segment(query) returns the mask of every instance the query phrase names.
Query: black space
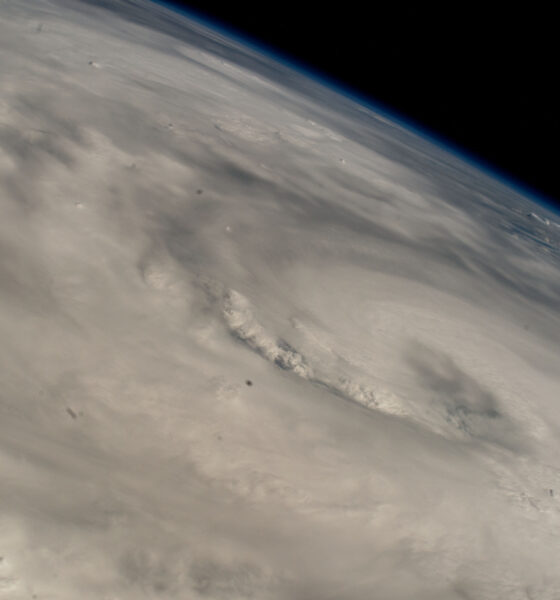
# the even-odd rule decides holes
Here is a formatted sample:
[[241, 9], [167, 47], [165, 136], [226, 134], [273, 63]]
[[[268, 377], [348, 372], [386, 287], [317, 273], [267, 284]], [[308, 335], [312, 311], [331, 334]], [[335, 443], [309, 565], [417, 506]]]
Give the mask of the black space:
[[175, 3], [236, 30], [354, 89], [427, 130], [445, 138], [560, 206], [560, 183], [557, 173], [556, 141], [560, 132], [558, 77], [558, 36], [553, 12], [540, 12], [528, 5], [515, 9], [510, 3], [504, 11], [473, 8], [462, 3], [452, 3], [445, 9], [416, 4], [412, 7], [354, 3], [336, 4], [336, 9], [317, 4], [287, 1], [280, 3], [253, 3], [241, 1], [222, 5], [196, 1]]

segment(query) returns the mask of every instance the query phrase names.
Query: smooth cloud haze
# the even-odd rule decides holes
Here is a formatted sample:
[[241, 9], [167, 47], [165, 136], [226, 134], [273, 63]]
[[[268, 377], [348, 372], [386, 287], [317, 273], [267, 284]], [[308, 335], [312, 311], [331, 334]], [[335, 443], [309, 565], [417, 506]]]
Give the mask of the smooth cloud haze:
[[560, 594], [558, 412], [560, 325], [559, 229], [554, 215], [408, 131], [201, 26], [142, 1], [108, 3], [0, 1], [0, 305], [0, 598], [299, 598], [554, 599]]

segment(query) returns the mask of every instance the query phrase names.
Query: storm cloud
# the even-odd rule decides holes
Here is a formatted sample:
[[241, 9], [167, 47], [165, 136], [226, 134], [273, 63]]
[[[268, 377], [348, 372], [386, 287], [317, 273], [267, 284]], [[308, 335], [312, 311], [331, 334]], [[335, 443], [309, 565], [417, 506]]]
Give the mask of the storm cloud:
[[560, 593], [559, 493], [560, 285], [558, 216], [386, 118], [205, 27], [143, 0], [100, 2], [57, 0], [0, 1], [0, 414], [0, 598], [105, 598], [436, 599], [555, 599]]

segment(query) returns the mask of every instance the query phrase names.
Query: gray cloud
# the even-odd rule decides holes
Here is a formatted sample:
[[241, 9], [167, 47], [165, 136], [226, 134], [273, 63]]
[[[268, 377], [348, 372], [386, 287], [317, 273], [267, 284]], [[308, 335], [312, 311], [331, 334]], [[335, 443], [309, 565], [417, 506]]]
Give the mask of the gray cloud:
[[421, 345], [413, 343], [407, 353], [407, 361], [418, 377], [418, 382], [422, 389], [431, 392], [431, 399], [442, 413], [449, 425], [472, 438], [488, 441], [518, 452], [523, 452], [526, 443], [521, 430], [511, 419], [496, 394], [487, 389], [475, 379], [460, 369], [450, 357]]
[[[459, 598], [554, 598], [560, 588], [557, 497], [560, 486], [557, 401], [560, 338], [557, 228], [545, 226], [545, 210], [395, 124], [221, 36], [144, 1], [84, 2], [23, 0], [3, 3], [0, 24], [3, 81], [0, 92], [0, 469], [0, 597], [117, 598]], [[537, 210], [543, 222], [526, 216]]]

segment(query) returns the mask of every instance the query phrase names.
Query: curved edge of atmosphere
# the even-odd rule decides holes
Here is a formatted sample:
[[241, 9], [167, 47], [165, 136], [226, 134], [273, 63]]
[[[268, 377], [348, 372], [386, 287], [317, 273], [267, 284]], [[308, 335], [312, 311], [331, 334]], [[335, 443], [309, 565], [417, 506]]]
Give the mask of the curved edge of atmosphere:
[[357, 90], [301, 61], [242, 32], [221, 21], [209, 17], [191, 8], [176, 4], [171, 0], [148, 0], [167, 10], [185, 17], [208, 29], [215, 31], [250, 49], [255, 52], [265, 56], [333, 91], [363, 107], [376, 113], [428, 141], [478, 170], [554, 213], [560, 216], [560, 205], [557, 200], [544, 194], [510, 173], [485, 160], [480, 156], [457, 144], [448, 138], [395, 110], [374, 98], [364, 95]]

